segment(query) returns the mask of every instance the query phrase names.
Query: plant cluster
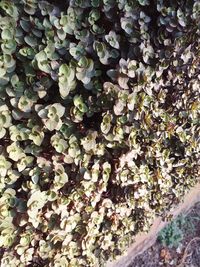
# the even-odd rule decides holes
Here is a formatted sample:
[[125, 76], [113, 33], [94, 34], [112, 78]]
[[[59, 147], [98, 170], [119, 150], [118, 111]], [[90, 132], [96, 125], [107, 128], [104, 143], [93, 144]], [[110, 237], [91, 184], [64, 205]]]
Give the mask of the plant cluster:
[[186, 220], [186, 218], [182, 215], [181, 215], [176, 218], [176, 219], [169, 223], [165, 228], [161, 230], [158, 236], [158, 241], [162, 243], [163, 246], [166, 246], [170, 248], [174, 247], [177, 248], [180, 244], [184, 237], [184, 232], [187, 224], [189, 224]]
[[32, 0], [0, 0], [0, 33], [1, 37], [0, 52], [0, 227], [1, 267], [23, 267], [40, 262], [42, 266], [59, 267], [75, 266], [90, 267], [103, 266], [106, 261], [115, 259], [125, 250], [139, 231], [147, 231], [157, 215], [163, 214], [174, 204], [178, 203], [184, 194], [197, 182], [199, 167], [198, 163], [200, 149], [199, 134], [200, 86], [199, 67], [199, 38], [200, 4], [195, 0], [178, 1], [154, 0], [64, 0], [61, 7], [55, 6], [46, 1]]

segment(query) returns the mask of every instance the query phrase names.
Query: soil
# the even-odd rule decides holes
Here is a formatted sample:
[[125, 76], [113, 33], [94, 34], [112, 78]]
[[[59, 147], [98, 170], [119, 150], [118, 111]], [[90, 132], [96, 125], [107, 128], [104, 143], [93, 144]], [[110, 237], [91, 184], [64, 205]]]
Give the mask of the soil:
[[178, 247], [173, 247], [171, 248], [164, 246], [158, 241], [151, 247], [143, 253], [137, 256], [129, 267], [189, 267], [200, 267], [200, 202], [190, 209], [185, 218], [186, 226], [184, 229], [182, 242], [181, 240]]

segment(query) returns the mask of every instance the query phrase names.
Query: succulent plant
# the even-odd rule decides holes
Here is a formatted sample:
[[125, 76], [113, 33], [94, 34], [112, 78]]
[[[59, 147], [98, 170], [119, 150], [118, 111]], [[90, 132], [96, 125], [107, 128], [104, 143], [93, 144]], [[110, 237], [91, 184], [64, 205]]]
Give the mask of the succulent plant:
[[90, 0], [48, 1], [29, 0], [17, 1], [0, 0], [0, 7], [0, 179], [0, 245], [2, 252], [0, 262], [1, 266], [73, 266], [105, 266], [105, 262], [119, 257], [128, 247], [137, 233], [143, 231], [148, 231], [156, 216], [163, 216], [198, 180], [200, 145], [199, 135], [200, 131], [199, 122], [200, 99], [199, 90], [199, 2], [195, 0], [166, 1]]
[[110, 31], [108, 35], [105, 35], [105, 38], [106, 40], [110, 45], [111, 46], [117, 49], [121, 48], [120, 47], [119, 44], [119, 40], [120, 36], [119, 35], [115, 35], [117, 34], [113, 31]]
[[10, 128], [8, 127], [12, 125], [12, 118], [10, 114], [10, 112], [7, 106], [6, 105], [2, 105], [1, 107], [0, 105], [0, 138], [3, 138], [6, 134], [6, 129], [8, 128]]
[[62, 64], [59, 69], [59, 86], [60, 94], [62, 98], [66, 98], [71, 90], [74, 90], [76, 86], [75, 71], [76, 70], [72, 67], [66, 65], [68, 64]]
[[62, 123], [61, 116], [62, 118], [65, 112], [65, 108], [59, 103], [55, 103], [51, 105], [46, 106], [43, 110], [43, 106], [40, 105], [36, 107], [39, 117], [41, 117], [45, 126], [49, 131], [58, 130], [62, 127]]

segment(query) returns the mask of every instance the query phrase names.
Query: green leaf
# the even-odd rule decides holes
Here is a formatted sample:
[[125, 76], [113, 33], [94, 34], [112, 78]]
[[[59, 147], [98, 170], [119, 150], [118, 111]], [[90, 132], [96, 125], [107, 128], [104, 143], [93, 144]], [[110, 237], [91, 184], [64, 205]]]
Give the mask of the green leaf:
[[76, 86], [75, 73], [75, 72], [74, 68], [69, 66], [66, 64], [62, 64], [59, 69], [59, 86], [60, 94], [62, 98], [66, 98], [71, 90], [74, 90]]
[[46, 73], [50, 73], [51, 71], [51, 67], [50, 67], [46, 53], [43, 51], [41, 51], [37, 54], [36, 54], [35, 58], [37, 62], [38, 66], [40, 70], [46, 72]]
[[0, 77], [4, 77], [6, 73], [6, 69], [2, 68], [0, 68]]
[[5, 28], [5, 30], [4, 28], [1, 34], [2, 39], [4, 40], [8, 40], [13, 39], [13, 35], [11, 31], [9, 29]]
[[20, 25], [25, 32], [29, 33], [31, 29], [31, 25], [30, 21], [22, 20], [20, 20]]
[[1, 139], [6, 135], [6, 131], [5, 128], [1, 128], [0, 126], [0, 139]]
[[22, 111], [28, 113], [26, 112], [31, 112], [31, 111], [33, 104], [32, 100], [25, 96], [21, 96], [18, 103], [18, 108]]
[[60, 118], [64, 115], [65, 111], [65, 107], [63, 107], [60, 103], [56, 103], [51, 106], [53, 107], [56, 109], [56, 113], [59, 117]]

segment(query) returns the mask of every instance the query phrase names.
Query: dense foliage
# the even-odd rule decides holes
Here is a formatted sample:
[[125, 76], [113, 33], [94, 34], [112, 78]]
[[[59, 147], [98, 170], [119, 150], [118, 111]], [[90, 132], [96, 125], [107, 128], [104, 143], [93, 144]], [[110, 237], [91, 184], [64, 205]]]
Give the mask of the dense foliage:
[[199, 37], [200, 1], [190, 0], [64, 0], [55, 7], [47, 1], [31, 0], [0, 0], [0, 32], [1, 36], [0, 57], [0, 227], [1, 267], [41, 266], [70, 267], [103, 266], [106, 261], [115, 258], [123, 252], [139, 231], [147, 231], [157, 215], [163, 215], [174, 204], [178, 203], [187, 190], [197, 182], [200, 144], [199, 139], [200, 81], [199, 72]]

